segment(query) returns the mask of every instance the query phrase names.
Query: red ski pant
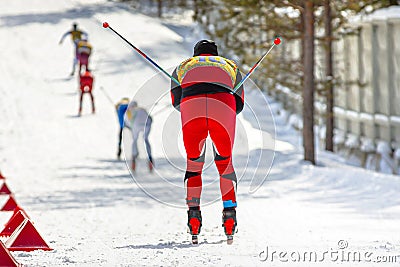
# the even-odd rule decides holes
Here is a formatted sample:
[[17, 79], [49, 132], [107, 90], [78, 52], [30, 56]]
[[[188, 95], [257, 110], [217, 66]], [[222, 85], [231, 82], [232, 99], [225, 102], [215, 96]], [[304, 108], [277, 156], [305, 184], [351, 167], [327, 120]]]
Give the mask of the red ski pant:
[[86, 91], [82, 90], [80, 91], [79, 106], [79, 113], [83, 112], [82, 111], [82, 107], [83, 97], [84, 94], [88, 93], [91, 99], [92, 106], [92, 110], [93, 114], [95, 111], [95, 107], [94, 98], [91, 90]]
[[81, 73], [82, 66], [85, 66], [85, 70], [89, 70], [89, 66], [88, 68], [89, 62], [89, 55], [85, 53], [82, 53], [78, 54], [79, 69], [79, 73]]
[[188, 97], [183, 99], [180, 106], [184, 146], [187, 154], [187, 167], [185, 177], [186, 199], [188, 207], [199, 206], [202, 188], [202, 180], [201, 176], [204, 163], [205, 147], [205, 142], [208, 135], [209, 135], [214, 145], [215, 157], [214, 159], [220, 176], [220, 188], [224, 207], [236, 207], [236, 185], [237, 181], [235, 172], [232, 163], [232, 150], [235, 136], [236, 116], [236, 104], [234, 96], [228, 93], [217, 93], [215, 94], [205, 94]]

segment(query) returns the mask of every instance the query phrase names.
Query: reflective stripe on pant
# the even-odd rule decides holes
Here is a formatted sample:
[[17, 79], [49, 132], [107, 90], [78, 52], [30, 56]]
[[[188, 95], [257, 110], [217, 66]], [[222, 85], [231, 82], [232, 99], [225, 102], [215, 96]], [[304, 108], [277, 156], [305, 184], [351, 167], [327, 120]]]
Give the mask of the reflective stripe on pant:
[[187, 168], [185, 176], [185, 186], [187, 194], [186, 198], [188, 206], [198, 206], [200, 201], [202, 186], [201, 174], [204, 163], [204, 146], [207, 136], [210, 135], [212, 141], [216, 152], [215, 161], [220, 177], [220, 188], [223, 202], [225, 207], [236, 207], [236, 197], [235, 193], [236, 187], [236, 175], [232, 163], [232, 150], [234, 142], [236, 121], [236, 114], [235, 110], [236, 104], [234, 96], [228, 93], [210, 94], [198, 95], [184, 98], [180, 105], [182, 125], [183, 139], [187, 155]]

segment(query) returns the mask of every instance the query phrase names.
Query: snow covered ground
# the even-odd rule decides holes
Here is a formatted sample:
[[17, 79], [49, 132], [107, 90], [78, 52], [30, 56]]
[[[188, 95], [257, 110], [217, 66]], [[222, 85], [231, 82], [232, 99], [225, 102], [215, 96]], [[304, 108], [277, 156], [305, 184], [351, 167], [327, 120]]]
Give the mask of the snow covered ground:
[[[168, 103], [168, 80], [157, 72], [111, 32], [102, 28], [101, 23], [105, 20], [165, 68], [172, 68], [192, 53], [186, 48], [196, 39], [181, 35], [188, 30], [182, 26], [132, 12], [122, 5], [100, 0], [30, 0], [0, 1], [0, 167], [17, 201], [26, 211], [43, 237], [54, 251], [12, 252], [18, 262], [30, 266], [289, 266], [400, 266], [400, 234], [399, 230], [400, 208], [400, 177], [376, 173], [346, 165], [335, 155], [323, 152], [318, 153], [318, 167], [302, 162], [301, 140], [299, 134], [286, 125], [279, 115], [279, 104], [271, 101], [268, 107], [260, 93], [247, 83], [248, 106], [239, 118], [234, 160], [241, 180], [238, 187], [238, 217], [239, 231], [232, 246], [225, 245], [221, 222], [221, 206], [215, 166], [208, 155], [203, 204], [203, 226], [199, 246], [191, 246], [186, 229], [186, 215], [182, 182], [184, 163], [178, 113]], [[154, 110], [154, 124], [150, 138], [152, 142], [157, 169], [151, 176], [145, 171], [143, 153], [134, 182], [123, 161], [115, 160], [118, 127], [115, 112], [106, 94], [116, 103], [122, 96], [135, 97], [141, 105], [147, 106], [160, 99]], [[70, 28], [74, 20], [88, 33], [94, 48], [92, 62], [95, 78], [96, 115], [90, 114], [88, 98], [84, 99], [83, 117], [77, 117], [78, 106], [77, 79], [68, 77], [72, 62], [72, 46], [68, 39], [59, 47], [58, 42], [62, 34]], [[343, 252], [361, 255], [361, 263], [343, 260]], [[10, 212], [0, 212], [0, 223], [6, 223]], [[317, 264], [301, 258], [317, 254]], [[396, 259], [397, 263], [386, 264], [379, 261]]]

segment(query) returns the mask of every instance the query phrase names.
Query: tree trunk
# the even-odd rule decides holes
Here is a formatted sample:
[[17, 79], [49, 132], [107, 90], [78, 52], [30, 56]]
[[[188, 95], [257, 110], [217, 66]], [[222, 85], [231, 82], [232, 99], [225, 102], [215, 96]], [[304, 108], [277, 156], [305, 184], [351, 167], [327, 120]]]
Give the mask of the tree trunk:
[[198, 20], [199, 16], [199, 6], [198, 1], [195, 0], [193, 4], [194, 4], [194, 9], [193, 20], [196, 21]]
[[398, 0], [389, 0], [389, 4], [392, 6], [393, 5], [399, 5], [399, 4]]
[[334, 103], [333, 73], [332, 43], [333, 42], [332, 35], [332, 18], [331, 13], [330, 0], [325, 0], [324, 4], [325, 14], [324, 18], [325, 22], [325, 36], [326, 40], [325, 47], [326, 74], [327, 87], [326, 102], [327, 106], [326, 115], [326, 123], [325, 150], [333, 152], [334, 146], [333, 142], [334, 120], [334, 115], [333, 111]]
[[158, 17], [161, 18], [162, 16], [162, 0], [160, 0], [156, 1], [158, 2]]
[[[302, 32], [301, 41], [301, 50], [300, 61], [303, 62], [304, 62], [304, 52], [305, 44], [304, 46], [305, 39], [304, 34], [305, 36], [304, 30], [305, 32], [305, 18], [304, 14], [303, 14], [300, 19], [300, 24], [299, 26], [301, 34]], [[304, 4], [303, 2], [302, 6], [303, 10], [305, 8]], [[304, 82], [304, 81], [305, 80], [301, 81]]]
[[307, 0], [305, 3], [304, 14], [303, 12], [304, 20], [304, 77], [303, 100], [303, 136], [304, 156], [304, 160], [309, 161], [313, 164], [315, 164], [314, 137], [314, 132], [313, 128], [314, 124], [314, 5], [312, 0]]

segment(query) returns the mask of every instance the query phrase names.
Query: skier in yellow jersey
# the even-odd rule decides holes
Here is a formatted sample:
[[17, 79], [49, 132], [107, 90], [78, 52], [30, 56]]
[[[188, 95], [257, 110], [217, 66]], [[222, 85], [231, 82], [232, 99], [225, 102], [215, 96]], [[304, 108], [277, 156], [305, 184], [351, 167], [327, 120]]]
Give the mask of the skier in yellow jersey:
[[66, 32], [62, 37], [59, 42], [59, 44], [62, 44], [63, 40], [69, 35], [71, 35], [71, 39], [74, 45], [74, 52], [75, 54], [73, 62], [73, 66], [72, 71], [70, 75], [73, 76], [75, 72], [75, 68], [78, 62], [78, 42], [84, 37], [88, 38], [88, 34], [82, 30], [78, 29], [77, 25], [78, 24], [74, 22], [72, 26], [73, 26], [72, 30]]

